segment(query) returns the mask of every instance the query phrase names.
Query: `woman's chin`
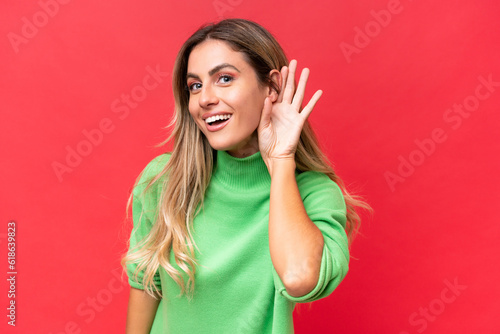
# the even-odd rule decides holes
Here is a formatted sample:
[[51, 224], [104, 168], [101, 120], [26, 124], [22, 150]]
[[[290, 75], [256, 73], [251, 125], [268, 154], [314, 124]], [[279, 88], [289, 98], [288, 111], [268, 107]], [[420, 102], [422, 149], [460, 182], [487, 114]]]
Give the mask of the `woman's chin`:
[[[216, 140], [213, 137], [208, 139], [210, 146], [215, 150], [222, 151], [226, 151], [233, 156], [238, 157], [244, 157], [249, 156], [255, 153], [259, 150], [258, 140], [256, 135], [252, 134], [243, 140], [238, 141]], [[216, 139], [222, 139], [221, 137]]]

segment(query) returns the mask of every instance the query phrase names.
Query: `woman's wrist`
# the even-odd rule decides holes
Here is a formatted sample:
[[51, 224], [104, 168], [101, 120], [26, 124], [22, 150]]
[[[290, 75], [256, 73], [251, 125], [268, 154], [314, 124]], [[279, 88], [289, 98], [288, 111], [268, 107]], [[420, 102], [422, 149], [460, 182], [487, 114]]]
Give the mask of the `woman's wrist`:
[[280, 173], [280, 174], [290, 172], [295, 173], [296, 165], [295, 160], [295, 156], [293, 155], [288, 157], [272, 158], [267, 159], [266, 164], [268, 168], [269, 173], [271, 176], [271, 178], [273, 178], [273, 174]]

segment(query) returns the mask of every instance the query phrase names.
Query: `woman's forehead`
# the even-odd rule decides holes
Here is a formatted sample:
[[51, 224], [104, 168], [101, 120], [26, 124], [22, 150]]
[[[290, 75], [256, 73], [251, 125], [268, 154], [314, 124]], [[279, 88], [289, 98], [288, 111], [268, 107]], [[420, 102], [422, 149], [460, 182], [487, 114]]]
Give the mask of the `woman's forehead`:
[[231, 64], [236, 67], [241, 71], [241, 68], [246, 67], [246, 62], [241, 52], [234, 51], [226, 42], [218, 40], [207, 40], [197, 45], [193, 50], [192, 50], [188, 59], [188, 73], [206, 74], [210, 70], [223, 63]]

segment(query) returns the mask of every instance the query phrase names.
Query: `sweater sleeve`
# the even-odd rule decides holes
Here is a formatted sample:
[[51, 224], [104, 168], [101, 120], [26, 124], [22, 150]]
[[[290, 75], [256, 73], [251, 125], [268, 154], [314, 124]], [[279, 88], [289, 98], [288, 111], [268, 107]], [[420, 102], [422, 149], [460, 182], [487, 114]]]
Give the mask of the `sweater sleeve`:
[[[151, 161], [144, 169], [138, 182], [133, 190], [132, 208], [133, 222], [133, 227], [130, 238], [129, 254], [134, 251], [134, 247], [140, 243], [149, 233], [154, 223], [155, 219], [160, 187], [158, 186], [160, 181], [155, 183], [145, 192], [143, 192], [150, 180], [156, 176], [165, 165], [169, 158], [169, 154], [162, 154]], [[137, 278], [134, 273], [139, 265], [136, 263], [127, 263], [127, 269], [128, 281], [131, 287], [144, 290], [145, 288], [143, 280], [144, 276], [144, 270], [137, 271]], [[161, 291], [161, 282], [158, 270], [154, 276], [153, 281], [157, 288]]]
[[273, 274], [276, 288], [280, 294], [289, 300], [295, 302], [306, 303], [318, 300], [331, 294], [345, 277], [348, 271], [349, 258], [348, 243], [347, 236], [345, 231], [346, 221], [346, 207], [344, 198], [340, 187], [323, 173], [315, 172], [303, 172], [297, 176], [297, 182], [304, 206], [309, 217], [320, 230], [323, 234], [324, 242], [319, 277], [318, 281], [314, 289], [305, 295], [297, 297], [290, 296], [287, 292], [284, 285], [273, 266]]

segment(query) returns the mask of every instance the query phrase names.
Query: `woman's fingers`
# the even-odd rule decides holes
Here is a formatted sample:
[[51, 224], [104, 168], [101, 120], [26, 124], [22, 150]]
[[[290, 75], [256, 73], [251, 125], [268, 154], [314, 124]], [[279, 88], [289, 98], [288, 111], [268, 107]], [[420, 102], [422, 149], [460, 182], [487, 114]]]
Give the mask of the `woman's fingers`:
[[281, 83], [280, 92], [278, 98], [276, 102], [281, 103], [283, 99], [284, 91], [286, 86], [286, 82], [288, 73], [288, 68], [287, 66], [283, 66], [281, 70]]
[[[278, 96], [277, 102], [282, 103], [287, 103], [292, 105], [293, 109], [299, 111], [303, 101], [306, 87], [310, 71], [307, 67], [303, 69], [296, 90], [295, 89], [295, 74], [297, 67], [297, 60], [293, 59], [290, 62], [289, 67], [285, 66], [282, 67], [281, 74], [282, 85], [280, 93]], [[309, 101], [300, 113], [305, 120], [308, 117], [321, 96], [323, 92], [319, 89]]]
[[271, 120], [271, 117], [272, 103], [268, 97], [266, 97], [264, 101], [263, 111], [262, 112], [260, 121], [259, 126], [263, 128], [268, 126]]
[[292, 104], [297, 110], [299, 110], [303, 100], [306, 85], [309, 75], [310, 72], [308, 68], [304, 68], [302, 71], [300, 78], [295, 95], [293, 99]]
[[304, 121], [308, 118], [314, 107], [322, 95], [323, 91], [318, 89], [309, 101], [308, 103], [303, 109], [300, 114], [303, 117]]
[[283, 97], [283, 102], [290, 103], [291, 103], [294, 94], [295, 84], [294, 86], [295, 73], [297, 62], [294, 58], [290, 63], [289, 66], [288, 72], [285, 89]]

